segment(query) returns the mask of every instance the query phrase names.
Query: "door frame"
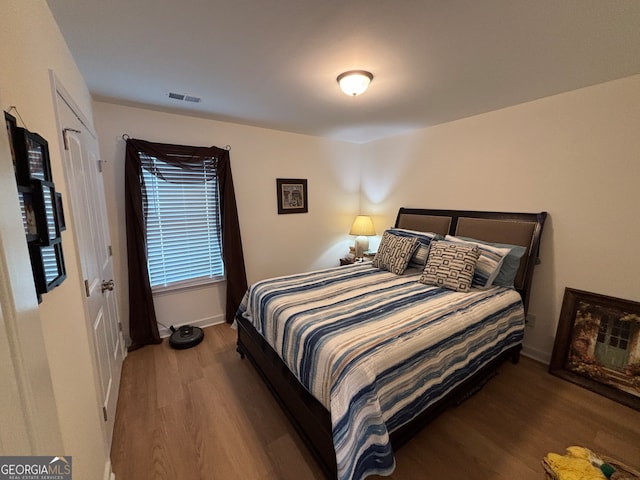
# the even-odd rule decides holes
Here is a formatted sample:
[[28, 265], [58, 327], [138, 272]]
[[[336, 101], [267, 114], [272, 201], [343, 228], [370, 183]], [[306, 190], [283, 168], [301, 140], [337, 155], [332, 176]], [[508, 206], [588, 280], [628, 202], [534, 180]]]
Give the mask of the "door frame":
[[[93, 124], [83, 113], [57, 76], [53, 70], [49, 70], [50, 83], [53, 96], [53, 103], [61, 158], [63, 159], [63, 169], [69, 197], [72, 194], [68, 184], [69, 174], [69, 167], [66, 161], [68, 153], [65, 148], [64, 127], [61, 120], [61, 113], [59, 109], [59, 100], [63, 101], [97, 143], [97, 136]], [[106, 460], [103, 480], [114, 480], [115, 476], [111, 470], [110, 449], [112, 432], [107, 431], [105, 422], [100, 422], [102, 433], [104, 451]], [[90, 333], [86, 338], [90, 346], [92, 370], [94, 379], [100, 378], [99, 366], [95, 355], [96, 347], [93, 337]], [[96, 380], [93, 385], [97, 405], [102, 409], [103, 401], [100, 383]], [[120, 350], [122, 361], [121, 368], [127, 353], [122, 332], [118, 330]], [[88, 325], [92, 323], [85, 300], [83, 301], [83, 314]], [[73, 226], [70, 233], [74, 236], [75, 242], [79, 246], [77, 228]], [[113, 395], [118, 395], [120, 374], [117, 375], [118, 383], [113, 385], [116, 390]], [[82, 252], [78, 250], [75, 259], [79, 266], [81, 263], [80, 256]], [[82, 269], [78, 281], [83, 282]], [[71, 215], [73, 215], [73, 208], [71, 208]], [[119, 310], [116, 304], [116, 312]], [[88, 332], [93, 331], [89, 327]]]

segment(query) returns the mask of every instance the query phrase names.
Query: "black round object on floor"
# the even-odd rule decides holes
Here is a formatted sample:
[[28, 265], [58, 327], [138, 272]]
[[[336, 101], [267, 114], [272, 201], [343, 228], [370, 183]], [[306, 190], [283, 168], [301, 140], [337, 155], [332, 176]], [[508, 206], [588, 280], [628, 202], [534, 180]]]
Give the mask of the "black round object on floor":
[[185, 349], [193, 347], [199, 344], [204, 339], [204, 331], [200, 328], [186, 325], [180, 327], [176, 330], [172, 328], [173, 332], [169, 340], [170, 346], [175, 349]]

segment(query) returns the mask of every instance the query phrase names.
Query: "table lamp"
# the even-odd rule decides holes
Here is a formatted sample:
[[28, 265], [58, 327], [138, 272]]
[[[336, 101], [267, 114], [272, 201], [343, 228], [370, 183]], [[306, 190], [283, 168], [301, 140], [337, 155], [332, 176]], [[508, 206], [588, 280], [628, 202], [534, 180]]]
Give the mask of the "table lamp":
[[375, 236], [375, 231], [373, 223], [370, 217], [365, 215], [358, 215], [355, 219], [351, 227], [349, 234], [352, 235], [356, 235], [355, 246], [355, 251], [356, 259], [359, 259], [363, 257], [363, 252], [367, 251], [369, 247], [369, 243], [368, 236]]

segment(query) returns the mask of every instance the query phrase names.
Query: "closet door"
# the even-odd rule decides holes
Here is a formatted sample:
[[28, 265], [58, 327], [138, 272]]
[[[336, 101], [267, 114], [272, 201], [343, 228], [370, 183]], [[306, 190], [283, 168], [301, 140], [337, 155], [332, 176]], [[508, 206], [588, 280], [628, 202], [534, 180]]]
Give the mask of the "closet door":
[[84, 284], [87, 316], [99, 387], [99, 395], [104, 422], [105, 445], [110, 452], [121, 369], [125, 353], [123, 338], [121, 332], [114, 286], [113, 265], [103, 182], [99, 159], [97, 138], [59, 92], [57, 98], [59, 121], [65, 148], [65, 172], [73, 217], [74, 234], [77, 241]]

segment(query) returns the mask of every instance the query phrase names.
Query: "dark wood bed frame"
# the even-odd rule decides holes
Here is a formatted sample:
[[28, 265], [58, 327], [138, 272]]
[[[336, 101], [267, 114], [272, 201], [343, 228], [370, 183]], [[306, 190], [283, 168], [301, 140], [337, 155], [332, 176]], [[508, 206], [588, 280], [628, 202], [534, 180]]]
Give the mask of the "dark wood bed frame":
[[[245, 318], [237, 316], [238, 335], [237, 350], [243, 358], [247, 356], [287, 415], [328, 478], [336, 478], [337, 471], [330, 414], [302, 385], [291, 372], [273, 349]], [[547, 213], [516, 213], [400, 208], [394, 226], [401, 228], [470, 237], [485, 241], [526, 246], [527, 250], [521, 261], [514, 287], [522, 296], [525, 312], [528, 308], [533, 271], [538, 259], [541, 233]], [[518, 345], [505, 352], [473, 375], [442, 399], [431, 406], [410, 423], [390, 433], [392, 446], [396, 449], [404, 444], [427, 424], [449, 407], [460, 402], [482, 387], [494, 374], [499, 365], [509, 358], [516, 364], [522, 345]]]

